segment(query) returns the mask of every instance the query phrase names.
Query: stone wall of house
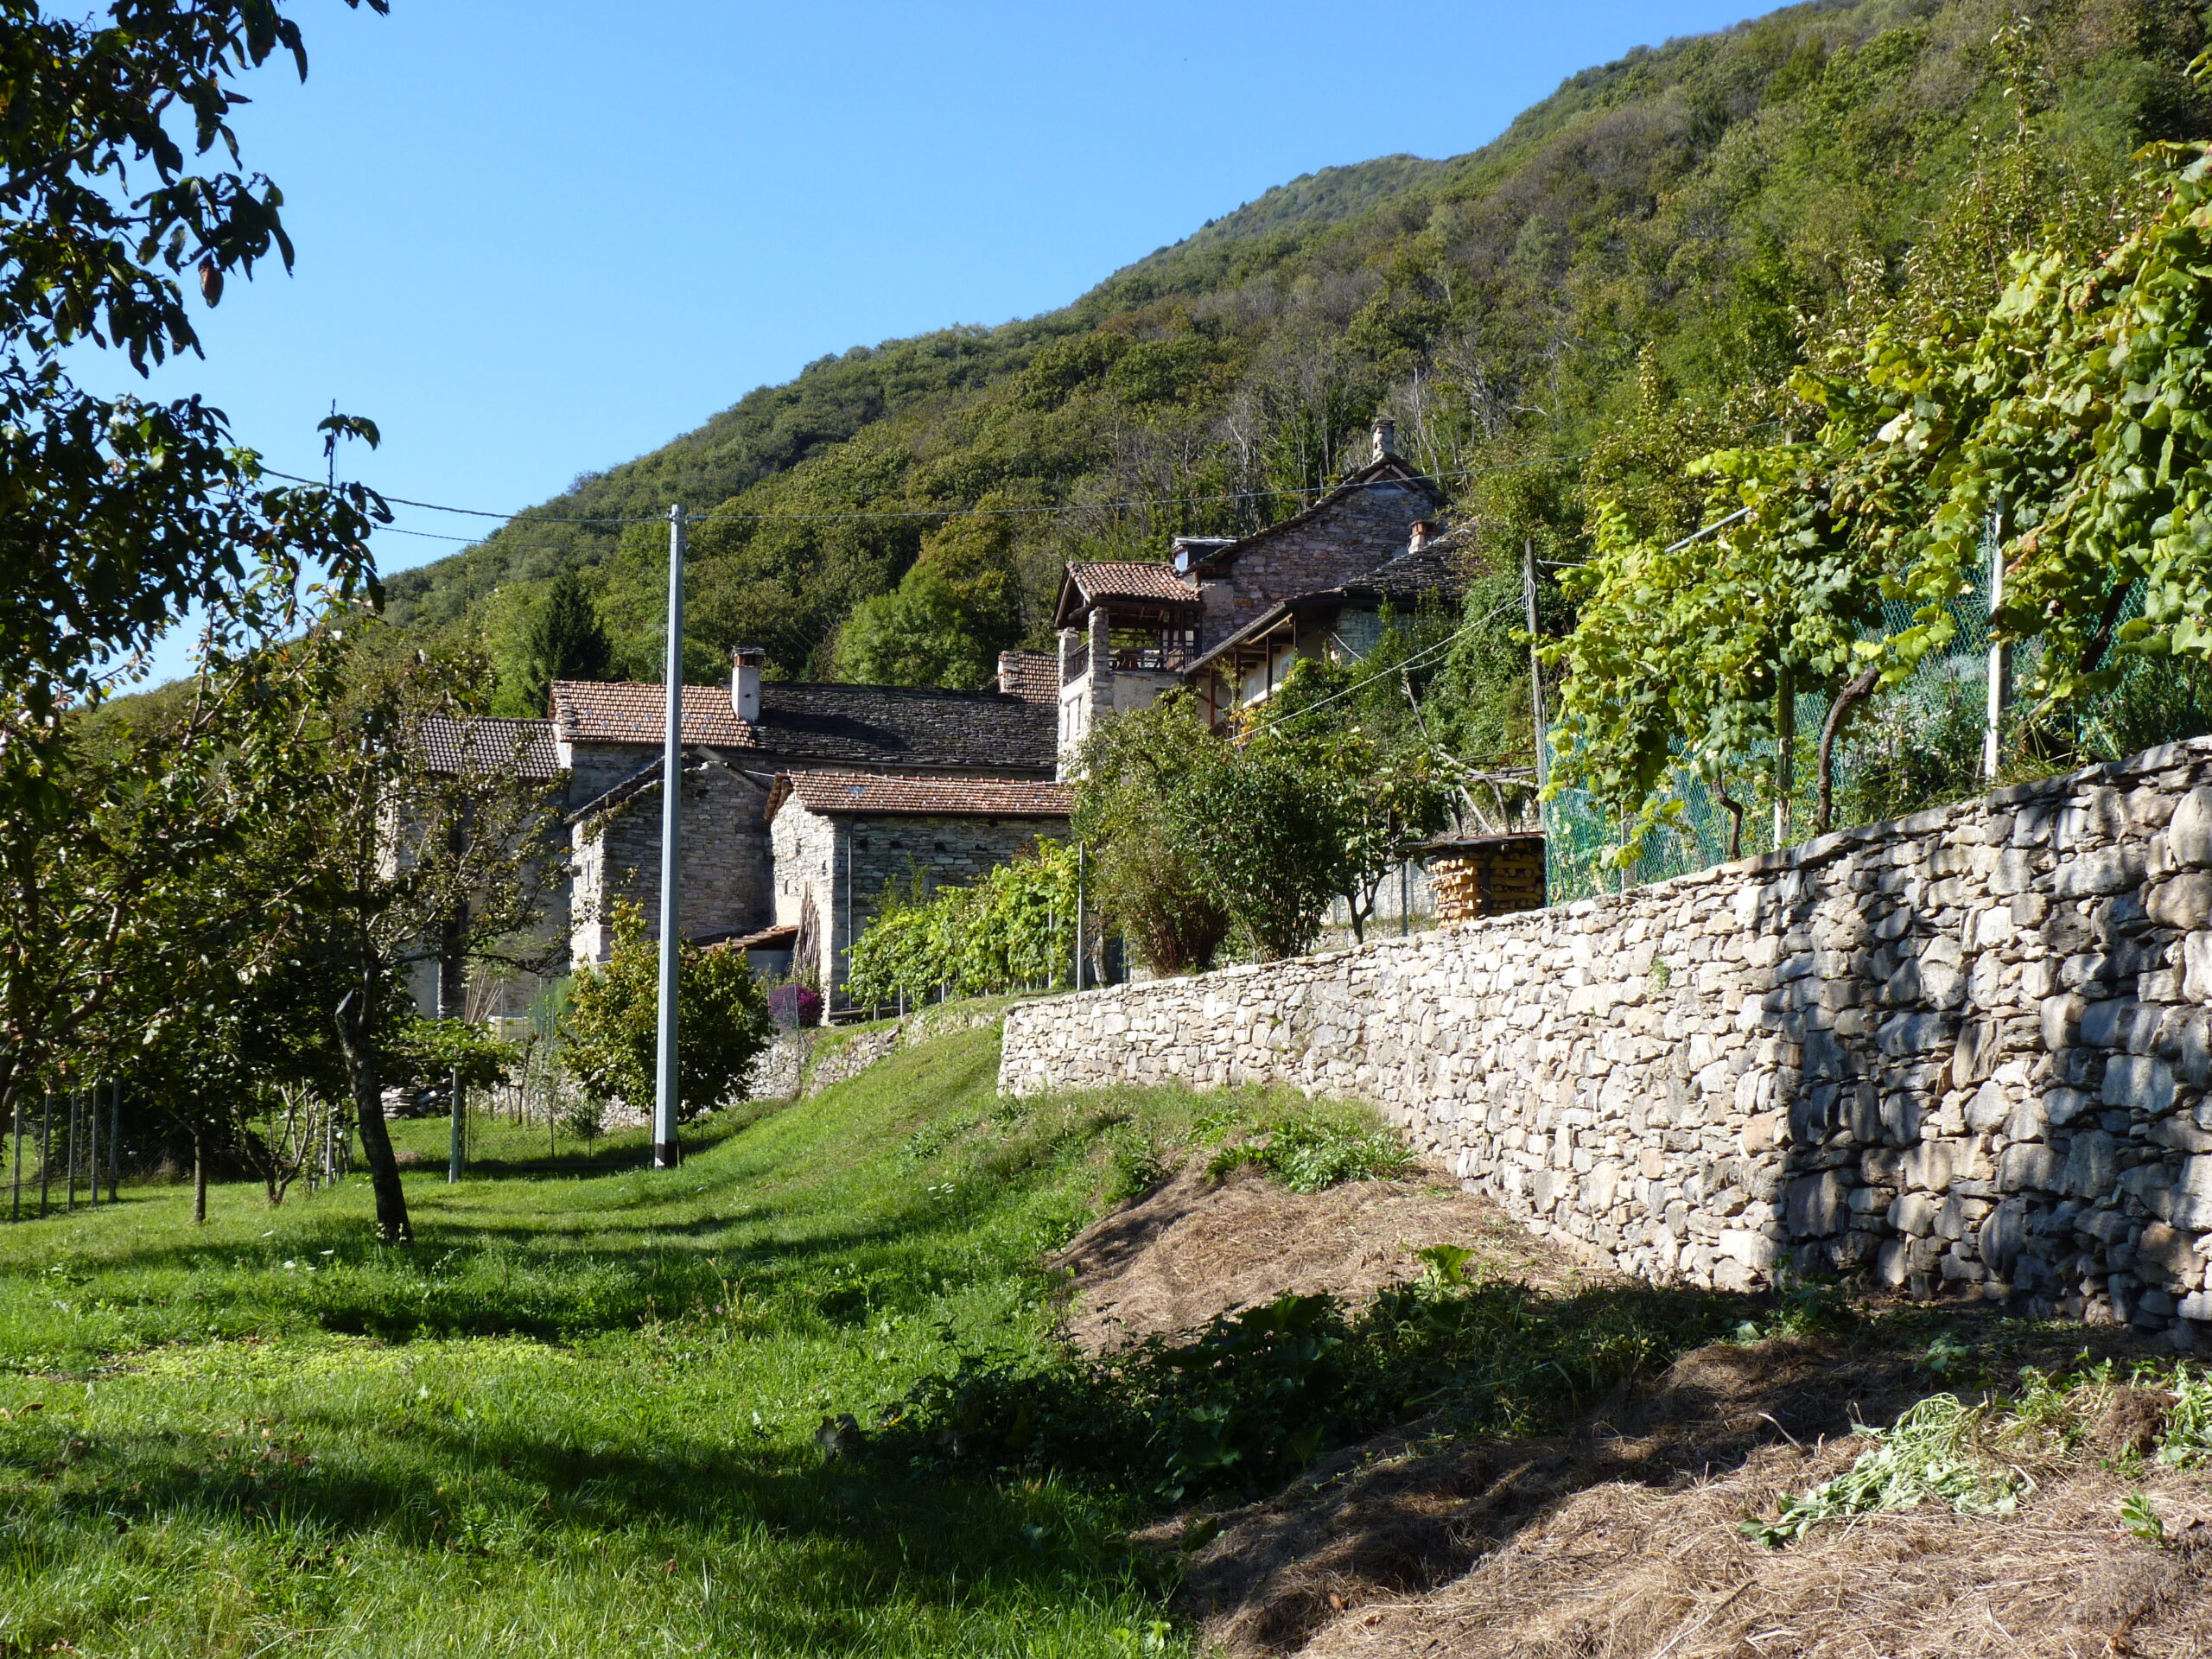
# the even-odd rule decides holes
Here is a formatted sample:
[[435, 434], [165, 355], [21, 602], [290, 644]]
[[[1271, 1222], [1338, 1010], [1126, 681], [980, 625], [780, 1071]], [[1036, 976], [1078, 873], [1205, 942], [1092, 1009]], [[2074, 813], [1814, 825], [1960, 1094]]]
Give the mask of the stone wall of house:
[[775, 921], [798, 925], [809, 899], [812, 899], [828, 962], [793, 965], [794, 975], [811, 969], [824, 988], [843, 983], [846, 950], [851, 938], [865, 933], [887, 887], [908, 888], [918, 872], [928, 888], [971, 885], [990, 870], [1033, 849], [1039, 836], [1065, 837], [1067, 820], [958, 816], [821, 814], [808, 810], [793, 796], [779, 810], [770, 831], [776, 873]]
[[[773, 905], [767, 836], [762, 821], [766, 784], [728, 767], [709, 763], [683, 779], [682, 928], [689, 934], [766, 926]], [[649, 935], [658, 937], [662, 798], [657, 786], [574, 826], [569, 928], [573, 961], [604, 961], [612, 943], [612, 905], [618, 900], [634, 902], [643, 910]], [[630, 772], [654, 758], [632, 747]], [[627, 771], [599, 785], [601, 791], [631, 775]], [[582, 746], [578, 746], [579, 776], [583, 766]], [[593, 798], [579, 788], [578, 799]]]
[[2202, 740], [1612, 897], [1465, 925], [1285, 963], [1101, 990], [1015, 1007], [1007, 1017], [1001, 1086], [1009, 1091], [1175, 1079], [1202, 1088], [1266, 1082], [1374, 1102], [1434, 1160], [1551, 1236], [1645, 1278], [1748, 1288], [1782, 1265], [1864, 1273], [1889, 1286], [2000, 1298], [2033, 1313], [2136, 1322], [2188, 1347], [2212, 1311], [2206, 1274], [2212, 1205], [2212, 740]]
[[1204, 607], [1203, 643], [1209, 646], [1228, 637], [1269, 605], [1285, 598], [1329, 589], [1369, 572], [1406, 550], [1412, 524], [1437, 512], [1436, 499], [1410, 486], [1364, 487], [1314, 513], [1311, 519], [1288, 521], [1282, 528], [1243, 548], [1217, 575], [1201, 569], [1198, 579]]

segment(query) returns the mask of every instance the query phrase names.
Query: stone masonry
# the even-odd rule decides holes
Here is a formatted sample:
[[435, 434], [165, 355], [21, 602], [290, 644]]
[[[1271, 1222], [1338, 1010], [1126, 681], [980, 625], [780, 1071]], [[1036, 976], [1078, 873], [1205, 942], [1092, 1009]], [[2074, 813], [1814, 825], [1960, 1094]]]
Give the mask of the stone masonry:
[[1598, 900], [1498, 918], [1291, 962], [1096, 991], [1016, 1007], [1007, 1016], [1001, 1085], [1007, 1093], [1174, 1079], [1201, 1088], [1269, 1083], [1372, 1102], [1467, 1186], [1492, 1195], [1539, 1230], [1649, 1280], [1747, 1289], [1784, 1267], [1858, 1273], [1923, 1296], [1945, 1292], [2004, 1300], [2027, 1311], [2163, 1329], [2184, 1349], [2212, 1324], [2212, 765], [2209, 738]]

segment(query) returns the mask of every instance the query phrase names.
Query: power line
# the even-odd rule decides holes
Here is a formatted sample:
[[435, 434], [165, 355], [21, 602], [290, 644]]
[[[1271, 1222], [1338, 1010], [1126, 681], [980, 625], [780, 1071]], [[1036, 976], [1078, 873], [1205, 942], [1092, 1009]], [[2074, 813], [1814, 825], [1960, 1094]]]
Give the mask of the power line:
[[1298, 709], [1287, 711], [1254, 727], [1250, 734], [1256, 735], [1273, 727], [1300, 717], [1363, 688], [1397, 675], [1440, 652], [1467, 634], [1522, 602], [1516, 596], [1408, 658], [1385, 670]]
[[[893, 510], [882, 509], [825, 512], [797, 512], [721, 507], [686, 516], [688, 524], [698, 524], [721, 518], [746, 518], [765, 522], [899, 521], [973, 517], [1077, 516], [1081, 514], [1330, 495], [1348, 486], [1341, 485], [1277, 488], [1168, 498], [1135, 498], [1099, 502], [999, 507], [956, 506]], [[665, 513], [631, 517], [553, 517], [535, 507], [506, 513], [437, 504], [393, 496], [381, 496], [391, 504], [511, 524], [608, 527], [666, 523]], [[1586, 449], [1424, 475], [1433, 482], [1475, 478], [1583, 458], [1595, 451]], [[471, 539], [385, 525], [383, 529], [418, 537], [468, 543]], [[265, 476], [314, 486], [321, 481], [264, 467]], [[1393, 486], [1397, 481], [1378, 480], [1350, 487], [1375, 488]]]

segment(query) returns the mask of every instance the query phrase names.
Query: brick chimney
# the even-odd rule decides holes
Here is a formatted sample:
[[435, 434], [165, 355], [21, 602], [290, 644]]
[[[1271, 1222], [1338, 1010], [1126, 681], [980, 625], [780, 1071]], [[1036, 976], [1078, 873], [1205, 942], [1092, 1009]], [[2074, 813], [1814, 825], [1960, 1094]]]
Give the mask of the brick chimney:
[[1378, 462], [1395, 456], [1395, 422], [1386, 417], [1377, 417], [1373, 423], [1371, 438], [1371, 462]]
[[757, 725], [760, 716], [760, 682], [766, 655], [764, 647], [738, 646], [733, 652], [731, 693], [733, 710], [739, 721]]

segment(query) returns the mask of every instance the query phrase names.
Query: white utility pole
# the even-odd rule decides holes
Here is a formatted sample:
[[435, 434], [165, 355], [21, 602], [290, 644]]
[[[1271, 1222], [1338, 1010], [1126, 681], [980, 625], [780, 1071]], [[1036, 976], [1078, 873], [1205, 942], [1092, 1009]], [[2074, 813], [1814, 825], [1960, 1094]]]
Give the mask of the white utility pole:
[[673, 1169], [679, 1162], [677, 1077], [677, 995], [681, 910], [680, 868], [683, 667], [683, 577], [685, 530], [682, 507], [670, 508], [669, 599], [664, 658], [666, 721], [664, 759], [657, 1084], [652, 1135], [652, 1166]]
[[1981, 770], [1985, 779], [1994, 784], [2000, 767], [2003, 713], [2010, 695], [2010, 645], [1993, 637], [1993, 619], [2002, 601], [2004, 573], [2003, 520], [2001, 512], [1993, 512], [1989, 518], [1988, 612], [1993, 622], [1993, 636], [1988, 652], [1986, 718]]

